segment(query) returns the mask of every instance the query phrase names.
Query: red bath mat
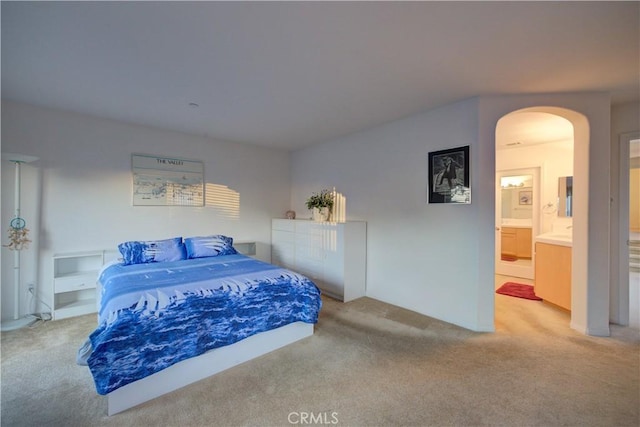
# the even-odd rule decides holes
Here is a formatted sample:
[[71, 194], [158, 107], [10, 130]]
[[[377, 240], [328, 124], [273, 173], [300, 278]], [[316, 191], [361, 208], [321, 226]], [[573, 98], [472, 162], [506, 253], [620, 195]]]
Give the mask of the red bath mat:
[[513, 282], [505, 282], [495, 293], [521, 298], [540, 301], [543, 299], [536, 296], [532, 285], [521, 284]]

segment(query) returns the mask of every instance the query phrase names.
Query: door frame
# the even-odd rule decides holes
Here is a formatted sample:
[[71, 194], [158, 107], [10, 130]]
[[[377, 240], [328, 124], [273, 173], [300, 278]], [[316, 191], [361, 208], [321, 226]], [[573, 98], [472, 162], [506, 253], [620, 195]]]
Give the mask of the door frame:
[[630, 175], [630, 144], [632, 140], [640, 139], [640, 131], [621, 134], [619, 138], [619, 156], [618, 189], [619, 211], [618, 236], [618, 293], [617, 297], [618, 313], [617, 320], [619, 324], [625, 326], [629, 325], [630, 315], [629, 276], [629, 233], [630, 221], [629, 212], [630, 206], [629, 195], [630, 187], [629, 183]]
[[[526, 278], [526, 279], [535, 280], [535, 236], [539, 235], [540, 225], [541, 198], [540, 179], [542, 172], [542, 165], [532, 165], [534, 166], [496, 171], [495, 204], [496, 202], [495, 213], [495, 273], [502, 275]], [[531, 263], [530, 267], [519, 265], [515, 265], [510, 262], [501, 260], [501, 243], [500, 234], [502, 226], [501, 219], [501, 177], [510, 175], [532, 175], [533, 179], [532, 227], [531, 251], [532, 255]]]

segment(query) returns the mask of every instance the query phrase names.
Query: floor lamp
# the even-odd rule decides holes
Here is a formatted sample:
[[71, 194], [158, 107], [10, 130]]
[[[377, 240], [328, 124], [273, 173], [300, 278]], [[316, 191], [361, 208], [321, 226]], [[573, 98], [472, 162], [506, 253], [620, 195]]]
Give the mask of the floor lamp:
[[[14, 312], [12, 320], [2, 322], [1, 327], [1, 331], [8, 331], [18, 329], [32, 324], [38, 319], [34, 316], [29, 314], [23, 317], [20, 316], [20, 282], [21, 278], [20, 263], [20, 257], [21, 247], [13, 248], [14, 256]], [[15, 164], [15, 189], [14, 194], [15, 202], [15, 212], [14, 217], [11, 221], [10, 226], [12, 230], [21, 230], [25, 228], [26, 224], [25, 220], [20, 215], [21, 177], [21, 165], [24, 163], [29, 163], [39, 159], [37, 157], [19, 154], [7, 153], [2, 153], [2, 160], [6, 160]]]

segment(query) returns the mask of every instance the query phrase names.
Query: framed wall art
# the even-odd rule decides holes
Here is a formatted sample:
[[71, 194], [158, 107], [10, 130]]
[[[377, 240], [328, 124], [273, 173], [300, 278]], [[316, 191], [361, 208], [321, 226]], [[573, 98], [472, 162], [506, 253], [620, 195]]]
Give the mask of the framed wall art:
[[460, 147], [432, 152], [428, 153], [428, 203], [446, 203], [467, 204], [471, 204], [471, 194], [469, 174], [469, 167], [470, 163], [469, 154], [469, 146]]
[[520, 205], [532, 205], [532, 198], [533, 194], [532, 191], [519, 191], [519, 195], [518, 196]]
[[133, 206], [204, 206], [204, 167], [203, 162], [197, 161], [139, 154], [132, 154], [133, 193]]

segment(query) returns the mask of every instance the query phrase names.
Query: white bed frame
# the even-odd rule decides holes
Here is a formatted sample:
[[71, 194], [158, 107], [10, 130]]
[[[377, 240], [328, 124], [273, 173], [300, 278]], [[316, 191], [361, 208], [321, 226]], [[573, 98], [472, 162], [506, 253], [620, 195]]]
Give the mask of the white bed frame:
[[113, 415], [185, 386], [270, 352], [312, 335], [315, 325], [301, 322], [296, 322], [270, 331], [263, 332], [244, 339], [234, 344], [212, 350], [200, 356], [182, 361], [148, 377], [142, 379], [119, 388], [108, 394], [108, 416]]

